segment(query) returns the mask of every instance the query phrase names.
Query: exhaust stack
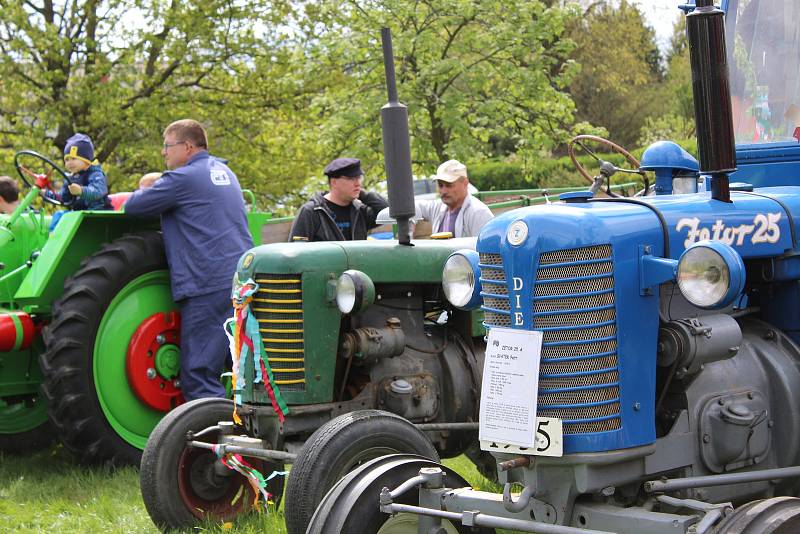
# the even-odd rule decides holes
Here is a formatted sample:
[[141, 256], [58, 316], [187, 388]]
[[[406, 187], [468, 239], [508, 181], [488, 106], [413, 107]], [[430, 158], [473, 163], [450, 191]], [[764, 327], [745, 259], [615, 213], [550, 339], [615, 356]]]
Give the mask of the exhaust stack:
[[411, 245], [409, 233], [409, 219], [415, 215], [408, 120], [407, 107], [398, 101], [391, 35], [389, 28], [382, 28], [381, 32], [388, 99], [388, 103], [382, 107], [381, 112], [384, 158], [388, 185], [389, 213], [398, 223], [398, 238], [401, 245]]
[[724, 12], [714, 7], [713, 0], [697, 0], [695, 10], [687, 16], [687, 27], [692, 75], [699, 161], [701, 173], [711, 175], [712, 198], [725, 202], [730, 202], [729, 179], [727, 174], [736, 170], [735, 150], [729, 78], [724, 27]]

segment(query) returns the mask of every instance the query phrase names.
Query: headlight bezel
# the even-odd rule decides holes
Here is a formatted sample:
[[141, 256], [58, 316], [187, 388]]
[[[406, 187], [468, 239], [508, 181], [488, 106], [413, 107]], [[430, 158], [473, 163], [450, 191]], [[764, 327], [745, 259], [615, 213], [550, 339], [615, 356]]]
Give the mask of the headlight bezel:
[[[717, 241], [704, 240], [693, 244], [685, 250], [678, 261], [675, 273], [676, 282], [682, 294], [690, 304], [702, 309], [721, 309], [730, 305], [743, 292], [746, 276], [744, 265], [742, 258], [732, 247], [724, 243]], [[711, 276], [720, 276], [720, 282], [724, 283], [727, 276], [727, 286], [717, 287], [709, 297], [707, 288], [704, 295], [699, 295], [699, 290], [703, 290], [702, 284], [706, 282], [706, 287], [710, 287], [707, 281]], [[690, 276], [692, 272], [697, 273], [703, 273], [701, 277], [694, 276], [694, 281]], [[698, 268], [698, 264], [711, 263], [707, 268]]]
[[[478, 308], [482, 302], [479, 261], [479, 255], [477, 251], [469, 249], [462, 249], [451, 254], [443, 264], [441, 284], [447, 301], [458, 309], [470, 311]], [[466, 277], [467, 288], [458, 290], [454, 285], [464, 283], [457, 279], [462, 277]], [[459, 269], [461, 274], [456, 274]], [[462, 262], [457, 264], [454, 262]]]

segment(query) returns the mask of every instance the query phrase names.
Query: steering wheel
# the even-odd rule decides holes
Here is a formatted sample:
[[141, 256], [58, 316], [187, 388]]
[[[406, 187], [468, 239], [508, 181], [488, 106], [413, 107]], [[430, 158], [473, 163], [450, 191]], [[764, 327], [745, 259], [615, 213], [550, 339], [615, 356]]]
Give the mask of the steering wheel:
[[[17, 171], [23, 182], [28, 188], [32, 188], [34, 184], [43, 190], [48, 190], [55, 193], [56, 191], [51, 181], [52, 177], [54, 173], [60, 174], [65, 181], [69, 179], [68, 174], [50, 159], [32, 150], [23, 150], [16, 153], [14, 157], [14, 163]], [[49, 197], [43, 196], [43, 201], [60, 206], [68, 206], [68, 204]], [[30, 168], [32, 167], [37, 170], [41, 170], [45, 172], [36, 172]], [[22, 160], [32, 160], [24, 162], [28, 165], [23, 165]]]
[[[611, 141], [601, 137], [593, 135], [578, 135], [571, 140], [568, 145], [568, 149], [569, 157], [579, 173], [595, 187], [599, 188], [603, 180], [608, 180], [610, 188], [610, 177], [617, 172], [621, 172], [645, 176], [643, 172], [639, 170], [640, 162], [624, 148]], [[608, 147], [613, 152], [621, 154], [627, 161], [632, 168], [620, 168], [609, 162], [603, 160], [599, 157], [590, 149], [585, 144], [587, 141]], [[580, 147], [600, 164], [599, 176], [592, 177], [586, 169], [577, 159], [575, 155], [575, 145]], [[609, 188], [608, 193], [612, 195]]]

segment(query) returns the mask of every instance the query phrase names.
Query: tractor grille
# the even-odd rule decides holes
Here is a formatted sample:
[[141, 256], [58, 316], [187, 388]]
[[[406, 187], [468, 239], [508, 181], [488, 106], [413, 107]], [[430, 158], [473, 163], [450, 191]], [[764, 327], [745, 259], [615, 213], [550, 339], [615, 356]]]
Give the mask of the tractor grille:
[[258, 321], [266, 356], [272, 370], [274, 379], [281, 391], [305, 392], [304, 327], [302, 305], [302, 293], [301, 274], [273, 274], [261, 273], [255, 278], [259, 288], [254, 299], [252, 307]]
[[[543, 417], [562, 418], [564, 434], [594, 433], [620, 429], [621, 422], [612, 249], [610, 244], [545, 253], [541, 255], [532, 297], [534, 329], [543, 331], [543, 338], [536, 414]], [[510, 308], [505, 274], [500, 256], [495, 254], [479, 254], [486, 326], [510, 326]]]

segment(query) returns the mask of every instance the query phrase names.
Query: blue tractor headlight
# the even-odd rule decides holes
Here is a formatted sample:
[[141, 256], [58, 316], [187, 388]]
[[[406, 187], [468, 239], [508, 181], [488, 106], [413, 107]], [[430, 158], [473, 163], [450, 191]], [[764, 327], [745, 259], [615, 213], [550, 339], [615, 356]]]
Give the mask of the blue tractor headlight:
[[479, 263], [479, 254], [473, 250], [465, 249], [452, 253], [444, 264], [442, 276], [442, 284], [447, 300], [455, 307], [466, 310], [476, 309], [481, 303], [481, 291]]
[[745, 271], [743, 262], [739, 254], [731, 246], [715, 241], [701, 241], [690, 246], [680, 257], [677, 270], [677, 281], [681, 292], [690, 303], [700, 308], [713, 309], [723, 308], [731, 304], [742, 291], [745, 283]]

